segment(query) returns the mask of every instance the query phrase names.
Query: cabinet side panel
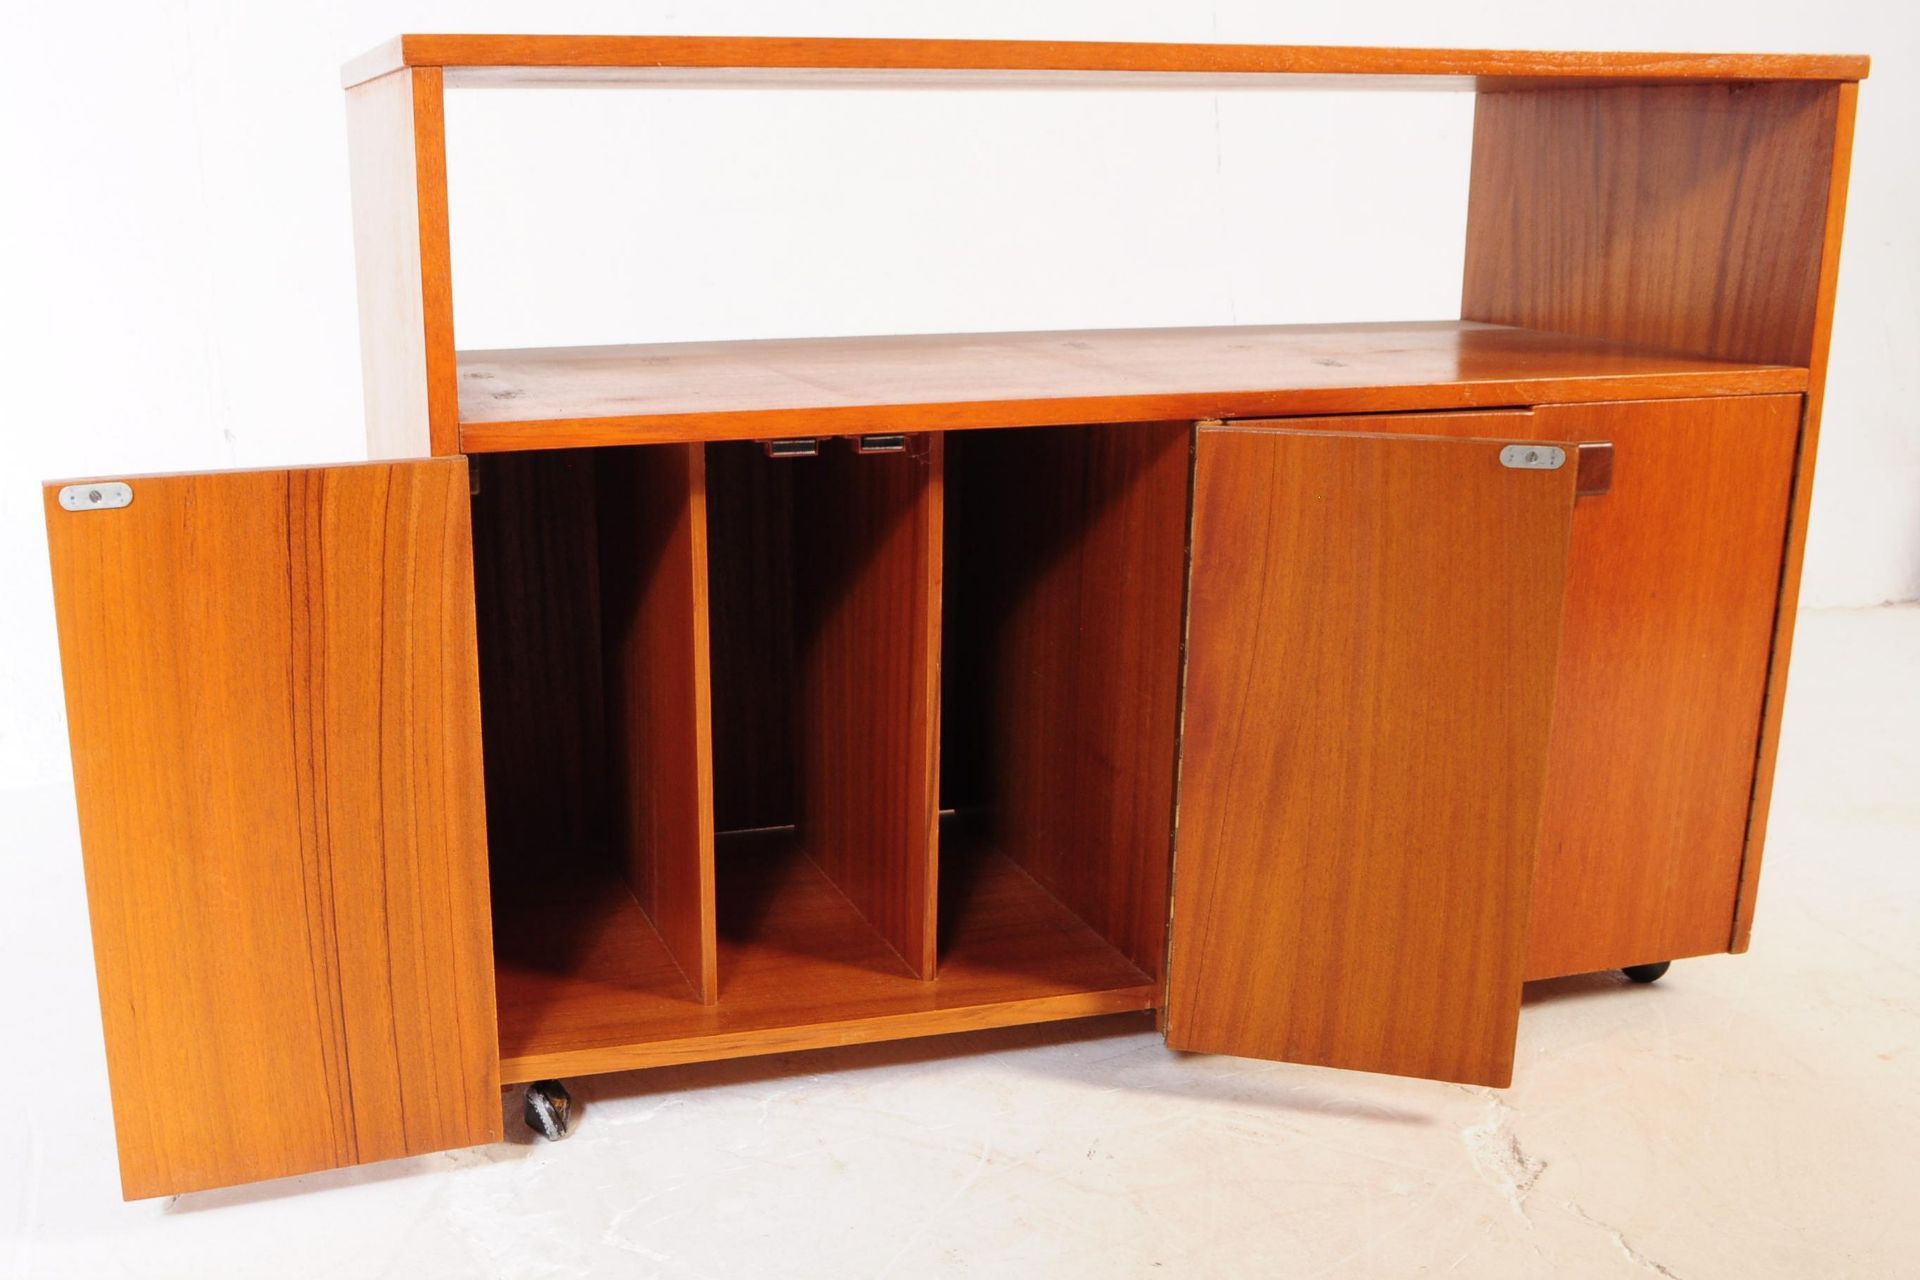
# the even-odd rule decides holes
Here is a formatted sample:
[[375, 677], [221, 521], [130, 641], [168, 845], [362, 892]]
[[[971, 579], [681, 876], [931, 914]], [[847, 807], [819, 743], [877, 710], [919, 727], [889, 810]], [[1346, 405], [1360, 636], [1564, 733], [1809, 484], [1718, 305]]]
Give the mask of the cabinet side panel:
[[442, 74], [438, 68], [405, 69], [356, 85], [346, 93], [363, 376], [369, 453], [375, 459], [448, 455], [459, 451], [446, 182]]
[[1495, 1085], [1511, 1078], [1531, 880], [1544, 788], [1575, 469], [1521, 470], [1502, 465], [1498, 441], [1202, 429], [1197, 445], [1184, 742], [1174, 889], [1167, 1033], [1173, 1047]]
[[1679, 352], [1806, 367], [1813, 353], [1830, 170], [1833, 166], [1838, 85], [1776, 82], [1739, 85], [1627, 86], [1481, 94], [1477, 100], [1462, 308], [1465, 319], [1628, 341]]
[[1829, 348], [1848, 189], [1858, 85], [1849, 83], [1838, 86], [1831, 173], [1826, 186], [1826, 212], [1809, 380], [1787, 528], [1785, 555], [1760, 736], [1744, 866], [1730, 949], [1742, 953], [1749, 945], [1769, 810], [1803, 564], [1828, 365]]
[[598, 460], [599, 555], [613, 832], [632, 890], [676, 962], [705, 1003], [713, 1001], [716, 991], [713, 791], [704, 448], [695, 444], [605, 450]]
[[124, 1188], [132, 1199], [484, 1142], [499, 1137], [500, 1118], [465, 465], [454, 462], [135, 480], [133, 505], [119, 511], [65, 512], [49, 486], [47, 514], [84, 856]]
[[1611, 440], [1615, 457], [1611, 490], [1577, 503], [1549, 785], [1535, 883], [1528, 977], [1539, 978], [1724, 951], [1734, 915], [1800, 419], [1801, 396], [1773, 396], [1541, 408], [1533, 418], [1543, 440]]

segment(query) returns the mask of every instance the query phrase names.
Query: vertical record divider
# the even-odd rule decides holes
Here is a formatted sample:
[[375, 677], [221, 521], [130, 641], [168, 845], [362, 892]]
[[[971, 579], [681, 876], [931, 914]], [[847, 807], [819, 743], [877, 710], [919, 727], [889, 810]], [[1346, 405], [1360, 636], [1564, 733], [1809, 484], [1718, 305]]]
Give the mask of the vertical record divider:
[[902, 453], [860, 453], [835, 440], [796, 470], [794, 533], [798, 695], [797, 825], [808, 854], [919, 979], [935, 977], [936, 939], [939, 702], [943, 532], [944, 436], [936, 433], [908, 437]]
[[708, 546], [704, 446], [658, 445], [599, 450], [596, 464], [601, 607], [614, 848], [631, 889], [702, 1004], [717, 999], [711, 686], [708, 607]]

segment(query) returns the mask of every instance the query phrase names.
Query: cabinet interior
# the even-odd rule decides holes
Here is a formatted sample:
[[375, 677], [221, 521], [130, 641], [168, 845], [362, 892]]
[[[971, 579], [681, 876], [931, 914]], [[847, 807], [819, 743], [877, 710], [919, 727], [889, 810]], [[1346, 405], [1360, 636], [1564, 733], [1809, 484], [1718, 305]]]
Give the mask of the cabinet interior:
[[1156, 1006], [1162, 973], [1171, 839], [1190, 445], [1188, 423], [912, 435], [901, 452], [859, 453], [847, 439], [821, 440], [818, 456], [774, 459], [752, 442], [530, 452], [474, 460], [475, 577], [502, 1064], [507, 1081], [746, 1053], [783, 1030], [796, 1048], [912, 1033], [912, 1021], [968, 1009], [979, 1026]]

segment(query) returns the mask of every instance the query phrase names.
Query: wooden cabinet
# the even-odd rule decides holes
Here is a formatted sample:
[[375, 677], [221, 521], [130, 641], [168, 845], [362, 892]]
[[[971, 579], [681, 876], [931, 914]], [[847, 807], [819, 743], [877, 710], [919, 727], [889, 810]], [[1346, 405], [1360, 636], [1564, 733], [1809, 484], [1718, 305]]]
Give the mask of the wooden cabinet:
[[[903, 42], [407, 36], [349, 74], [372, 465], [50, 484], [46, 509], [124, 1190], [147, 1196], [498, 1139], [501, 1084], [1123, 1011], [1157, 1010], [1172, 1047], [1503, 1086], [1511, 1075], [1523, 980], [1745, 947], [1804, 535], [1858, 60]], [[1460, 321], [456, 351], [447, 258], [443, 92], [467, 83], [731, 79], [757, 84], [929, 77], [954, 84], [1360, 75], [1481, 90]], [[1681, 156], [1712, 155], [1716, 180], [1700, 184]]]

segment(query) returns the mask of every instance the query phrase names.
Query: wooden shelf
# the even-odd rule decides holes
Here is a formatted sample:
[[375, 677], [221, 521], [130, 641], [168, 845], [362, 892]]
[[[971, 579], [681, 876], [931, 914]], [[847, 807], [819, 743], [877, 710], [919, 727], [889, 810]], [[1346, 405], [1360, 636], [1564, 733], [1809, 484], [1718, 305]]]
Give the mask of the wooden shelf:
[[897, 88], [931, 83], [950, 88], [987, 85], [1116, 87], [1294, 87], [1324, 78], [1378, 80], [1448, 88], [1529, 87], [1541, 83], [1686, 83], [1779, 80], [1858, 81], [1869, 73], [1865, 56], [1494, 50], [1172, 43], [760, 37], [407, 34], [388, 41], [345, 66], [342, 78], [347, 87], [404, 68], [443, 68], [451, 83], [505, 84], [656, 83], [882, 84]]
[[1805, 391], [1805, 369], [1671, 354], [1604, 340], [1463, 321], [1327, 325], [1217, 327], [792, 339], [462, 352], [458, 357], [462, 449], [479, 452], [684, 441], [1230, 417], [1441, 410], [1631, 399]]
[[1140, 971], [1005, 857], [953, 836], [943, 851], [942, 945], [938, 978], [919, 981], [786, 832], [721, 837], [718, 853], [719, 1003], [702, 1006], [616, 873], [538, 887], [521, 878], [494, 891], [502, 1080], [506, 1083], [1145, 1009], [1157, 1003], [1157, 989]]

